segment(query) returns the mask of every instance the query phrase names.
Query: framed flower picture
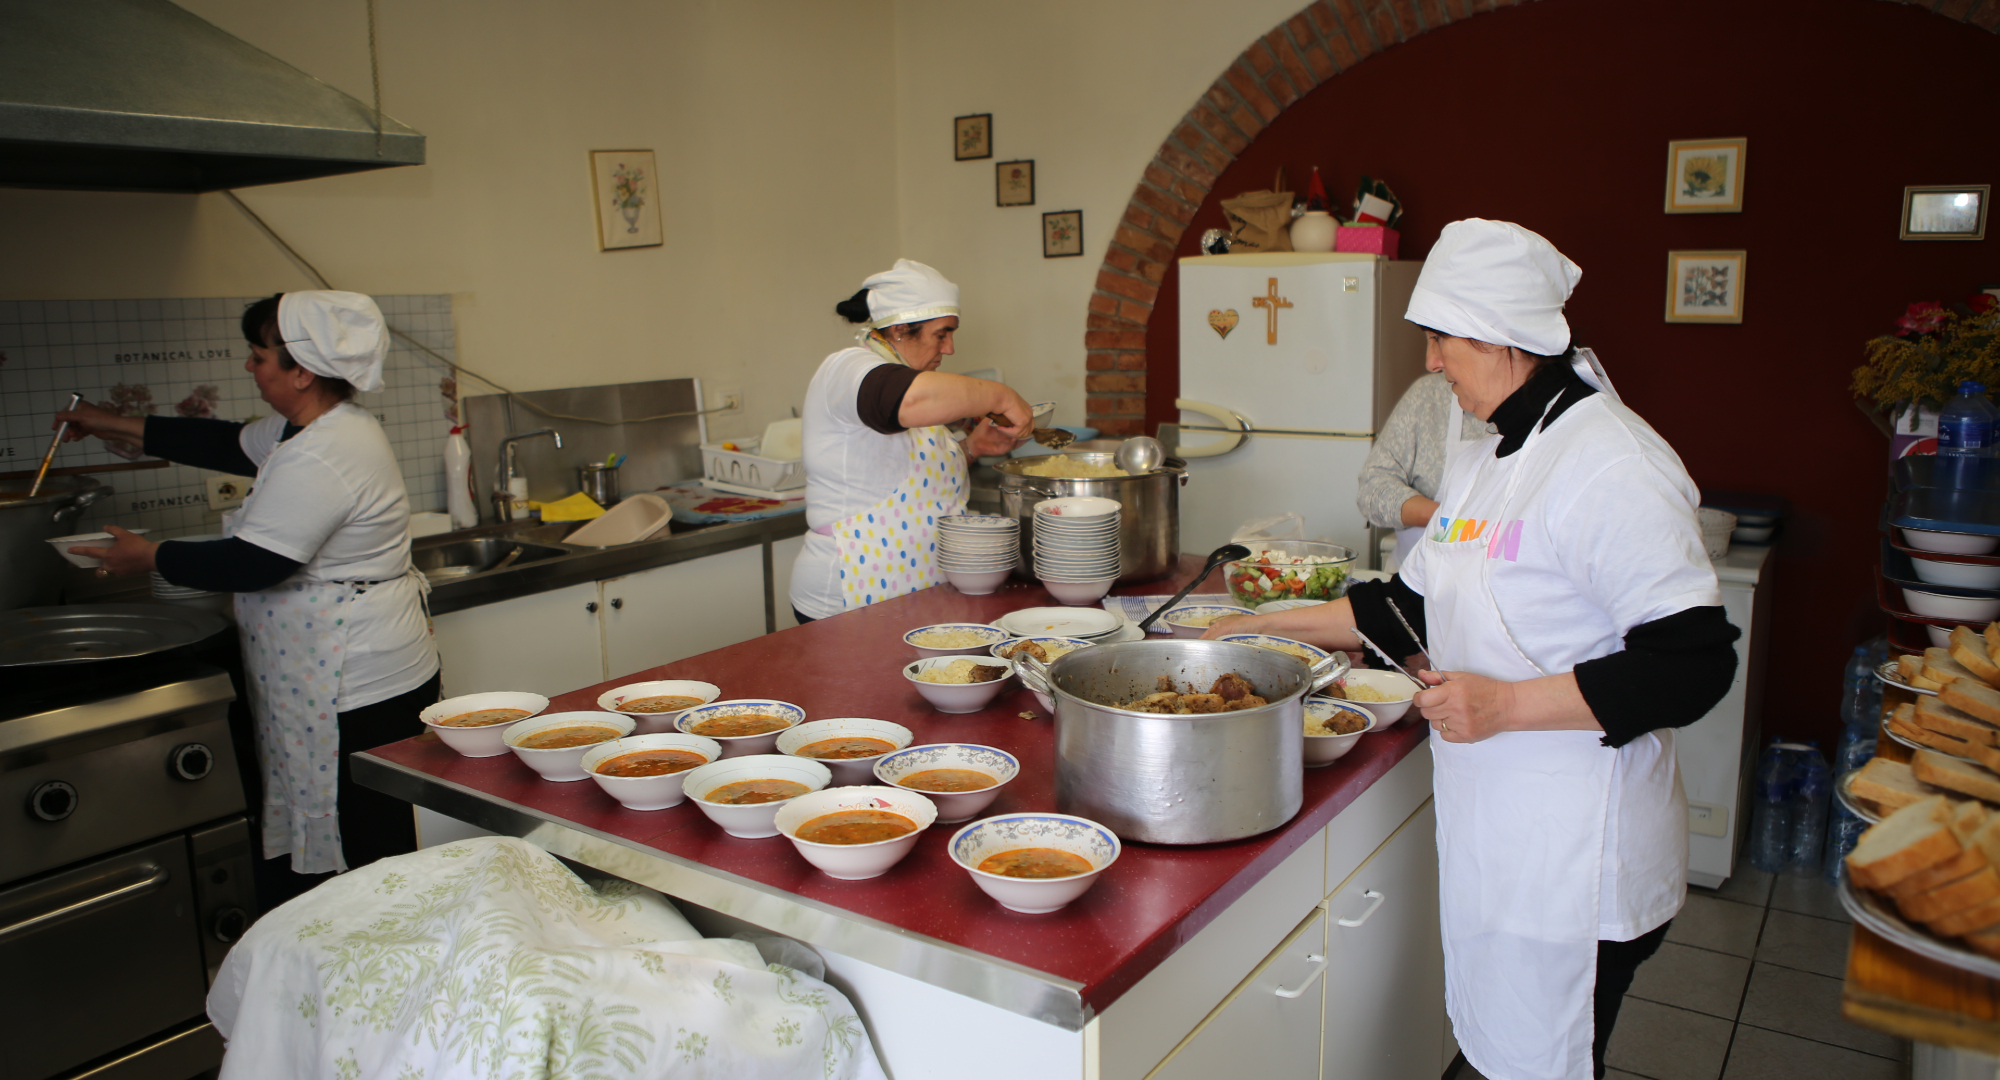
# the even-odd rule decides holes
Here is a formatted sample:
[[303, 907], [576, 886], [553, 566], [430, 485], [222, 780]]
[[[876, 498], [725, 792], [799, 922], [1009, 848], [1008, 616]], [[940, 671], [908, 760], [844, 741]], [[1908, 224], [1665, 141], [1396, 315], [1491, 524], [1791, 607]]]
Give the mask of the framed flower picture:
[[1045, 258], [1081, 256], [1083, 252], [1082, 225], [1082, 210], [1044, 212], [1042, 219], [1043, 254]]
[[959, 161], [992, 158], [992, 114], [977, 114], [954, 118], [954, 157]]
[[608, 250], [663, 245], [663, 235], [654, 151], [648, 150], [591, 151], [593, 190], [600, 250]]
[[1741, 212], [1743, 208], [1744, 167], [1747, 150], [1747, 138], [1728, 138], [1670, 141], [1665, 213], [1722, 213]]
[[1984, 236], [1991, 185], [1957, 185], [1953, 186], [1905, 186], [1900, 238], [1906, 240], [1981, 240]]
[[1034, 162], [1030, 160], [999, 162], [996, 166], [996, 205], [1001, 207], [1027, 205], [1033, 205], [1035, 201]]
[[1685, 323], [1742, 323], [1744, 275], [1747, 256], [1746, 251], [1670, 251], [1665, 321]]

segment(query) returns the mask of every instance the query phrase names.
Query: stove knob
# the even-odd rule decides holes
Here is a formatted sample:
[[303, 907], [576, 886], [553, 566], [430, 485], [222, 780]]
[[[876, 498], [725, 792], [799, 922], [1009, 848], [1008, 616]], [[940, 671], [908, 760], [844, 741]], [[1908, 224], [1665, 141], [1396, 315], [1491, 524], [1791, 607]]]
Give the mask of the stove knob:
[[247, 911], [240, 907], [227, 907], [216, 912], [211, 923], [211, 931], [216, 940], [226, 944], [233, 943], [240, 938], [247, 929], [250, 920]]
[[169, 764], [172, 774], [181, 780], [196, 781], [205, 778], [211, 771], [214, 765], [214, 754], [207, 746], [196, 742], [176, 747], [170, 754]]
[[29, 810], [37, 819], [52, 822], [63, 820], [72, 814], [78, 806], [79, 797], [74, 787], [63, 781], [51, 781], [38, 786], [30, 793]]

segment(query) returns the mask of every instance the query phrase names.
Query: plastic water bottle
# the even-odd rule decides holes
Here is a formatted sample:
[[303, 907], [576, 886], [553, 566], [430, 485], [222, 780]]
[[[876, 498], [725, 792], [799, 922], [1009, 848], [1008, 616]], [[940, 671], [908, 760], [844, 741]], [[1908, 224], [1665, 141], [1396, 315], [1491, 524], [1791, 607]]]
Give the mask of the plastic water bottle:
[[1868, 827], [1868, 823], [1840, 805], [1835, 805], [1832, 809], [1833, 816], [1829, 824], [1822, 872], [1825, 882], [1838, 886], [1845, 875], [1844, 857], [1852, 851], [1859, 837]]
[[1793, 765], [1787, 744], [1774, 742], [1761, 753], [1755, 779], [1752, 823], [1749, 847], [1752, 864], [1758, 869], [1774, 873], [1783, 871], [1787, 861], [1787, 848], [1792, 832], [1792, 808]]
[[1995, 443], [1996, 422], [2000, 417], [1987, 397], [1983, 383], [1968, 380], [1959, 383], [1959, 396], [1943, 408], [1938, 421], [1937, 471], [1941, 487], [1972, 488], [1978, 486], [1980, 459], [1989, 455]]
[[1786, 846], [1786, 872], [1811, 876], [1819, 871], [1825, 843], [1833, 779], [1827, 764], [1815, 744], [1790, 748], [1795, 757], [1791, 800], [1793, 808], [1790, 824], [1791, 833]]
[[1867, 646], [1856, 646], [1845, 673], [1842, 704], [1843, 731], [1835, 755], [1834, 772], [1837, 777], [1859, 768], [1872, 757], [1876, 746], [1879, 723], [1880, 694], [1879, 683], [1874, 677], [1870, 651]]

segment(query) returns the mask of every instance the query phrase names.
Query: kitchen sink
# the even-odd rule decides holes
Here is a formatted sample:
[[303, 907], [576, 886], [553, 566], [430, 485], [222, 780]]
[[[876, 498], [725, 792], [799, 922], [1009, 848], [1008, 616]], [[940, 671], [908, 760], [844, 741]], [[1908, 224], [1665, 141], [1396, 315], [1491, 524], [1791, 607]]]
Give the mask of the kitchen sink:
[[570, 550], [558, 546], [523, 542], [504, 537], [482, 537], [413, 548], [412, 559], [416, 567], [434, 581], [466, 576], [492, 569], [510, 554], [518, 552], [509, 565], [518, 566], [571, 554]]

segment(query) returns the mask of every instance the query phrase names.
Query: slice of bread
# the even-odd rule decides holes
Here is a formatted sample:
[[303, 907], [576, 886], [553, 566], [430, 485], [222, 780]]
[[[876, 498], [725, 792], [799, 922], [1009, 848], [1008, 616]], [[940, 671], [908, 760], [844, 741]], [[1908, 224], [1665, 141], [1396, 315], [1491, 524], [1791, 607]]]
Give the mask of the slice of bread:
[[1956, 856], [1963, 847], [1948, 827], [1939, 820], [1939, 815], [1948, 814], [1949, 804], [1943, 796], [1932, 796], [1899, 809], [1861, 834], [1854, 849], [1847, 857], [1847, 865], [1854, 883], [1865, 888], [1886, 890], [1907, 877]]
[[1990, 653], [1995, 650], [2000, 650], [2000, 620], [1988, 624], [1984, 629], [1982, 634], [1987, 644]]
[[1921, 782], [1953, 792], [2000, 804], [2000, 775], [1980, 765], [1927, 750], [1916, 750], [1910, 765], [1914, 777]]
[[1925, 677], [1921, 673], [1906, 680], [1910, 687], [1921, 690], [1939, 691], [1943, 684], [1935, 680]]
[[1849, 783], [1849, 791], [1857, 797], [1873, 802], [1887, 811], [1892, 811], [1936, 793], [1935, 789], [1917, 779], [1909, 765], [1877, 756], [1871, 759], [1857, 772]]
[[1983, 904], [2000, 900], [2000, 874], [1989, 865], [1975, 873], [1898, 902], [1897, 907], [1909, 918], [1926, 924]]
[[1973, 678], [1971, 672], [1953, 658], [1948, 648], [1933, 647], [1926, 649], [1921, 673], [1921, 677], [1942, 686], [1962, 678]]
[[1990, 862], [1983, 850], [1977, 847], [1967, 847], [1960, 854], [1912, 875], [1884, 892], [1899, 903], [1936, 888], [1971, 875], [1988, 866]]
[[1923, 657], [1918, 654], [1904, 654], [1896, 658], [1898, 673], [1904, 682], [1909, 682], [1920, 674], [1923, 666]]
[[1914, 705], [1906, 704], [1898, 707], [1887, 723], [1889, 730], [1912, 742], [1958, 756], [1971, 757], [1974, 744], [1914, 724]]
[[1957, 738], [2000, 747], [2000, 728], [1959, 709], [1937, 697], [1925, 695], [1915, 702], [1914, 722], [1919, 725]]
[[1945, 823], [1954, 833], [1962, 845], [1971, 845], [1973, 836], [1985, 822], [1989, 814], [1984, 804], [1975, 799], [1967, 799], [1953, 803], [1951, 812]]
[[1958, 937], [1989, 928], [2000, 927], [2000, 899], [1984, 903], [1932, 921], [1929, 925], [1933, 931], [1947, 937]]
[[1943, 687], [1938, 694], [1944, 703], [1989, 723], [2000, 723], [2000, 691], [1983, 683], [1968, 679], [1959, 679]]
[[1952, 630], [1949, 640], [1949, 649], [1952, 657], [1983, 682], [1990, 686], [2000, 682], [2000, 665], [1996, 665], [1990, 655], [1988, 643], [1980, 633], [1967, 626], [1960, 625]]

